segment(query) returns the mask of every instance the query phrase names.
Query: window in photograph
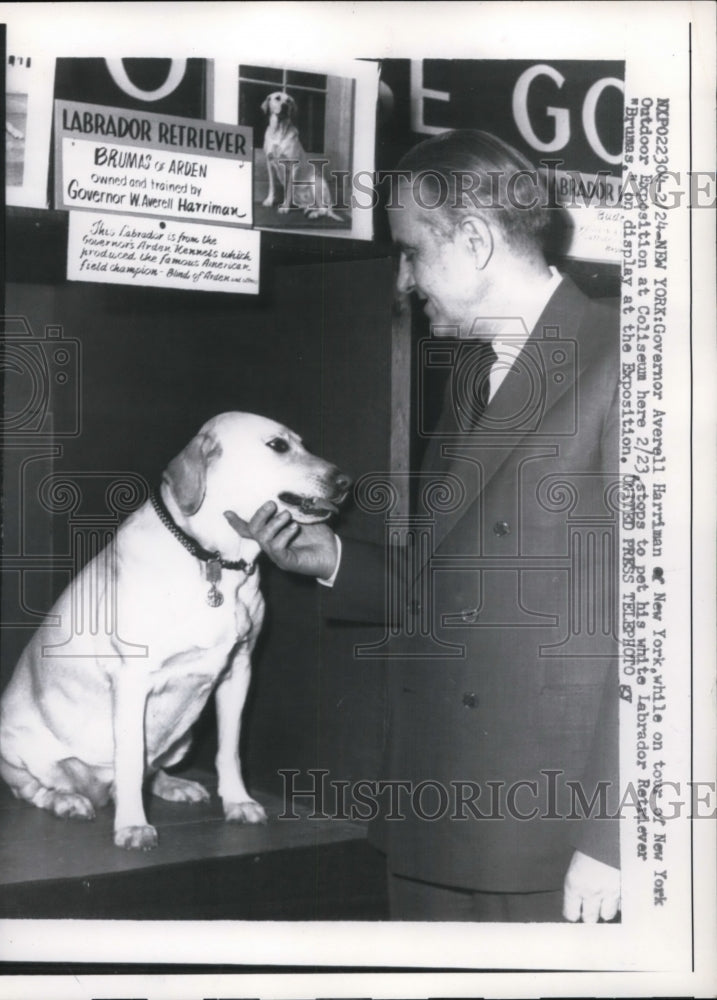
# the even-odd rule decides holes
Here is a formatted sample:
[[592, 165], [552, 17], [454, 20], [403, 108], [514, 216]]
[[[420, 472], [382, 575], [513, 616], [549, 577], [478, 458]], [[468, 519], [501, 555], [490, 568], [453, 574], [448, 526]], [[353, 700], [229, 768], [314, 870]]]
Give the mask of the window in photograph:
[[304, 148], [313, 153], [325, 153], [325, 132], [328, 79], [326, 75], [242, 64], [239, 67], [239, 121], [254, 128], [254, 147], [261, 147], [266, 126], [266, 118], [261, 106], [266, 97], [274, 91], [284, 91], [296, 101], [295, 123], [299, 130]]

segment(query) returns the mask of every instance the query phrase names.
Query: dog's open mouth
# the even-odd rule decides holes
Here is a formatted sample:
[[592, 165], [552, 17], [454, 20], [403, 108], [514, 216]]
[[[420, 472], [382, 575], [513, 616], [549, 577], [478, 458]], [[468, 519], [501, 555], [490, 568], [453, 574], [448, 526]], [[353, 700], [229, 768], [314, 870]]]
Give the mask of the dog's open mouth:
[[332, 515], [338, 513], [338, 506], [345, 498], [345, 493], [331, 500], [324, 498], [308, 496], [303, 496], [287, 491], [278, 494], [278, 499], [283, 503], [295, 509], [298, 514], [313, 520], [326, 520]]

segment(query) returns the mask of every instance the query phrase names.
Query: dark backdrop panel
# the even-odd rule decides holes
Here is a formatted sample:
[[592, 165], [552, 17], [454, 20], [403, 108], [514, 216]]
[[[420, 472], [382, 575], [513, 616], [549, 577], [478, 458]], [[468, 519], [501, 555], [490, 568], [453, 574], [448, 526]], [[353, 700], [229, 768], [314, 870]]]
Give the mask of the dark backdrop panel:
[[[279, 268], [270, 301], [259, 302], [227, 296], [84, 284], [10, 285], [7, 296], [7, 313], [24, 316], [41, 351], [47, 325], [62, 328], [63, 338], [77, 343], [77, 434], [53, 438], [43, 434], [9, 438], [5, 461], [6, 559], [13, 556], [3, 578], [3, 621], [17, 626], [2, 629], [2, 679], [4, 684], [32, 628], [68, 579], [68, 513], [49, 514], [38, 497], [38, 484], [50, 471], [87, 481], [85, 474], [135, 473], [152, 483], [208, 417], [225, 410], [244, 409], [266, 414], [296, 429], [314, 451], [330, 458], [355, 477], [367, 471], [387, 468], [391, 415], [390, 378], [392, 268], [389, 260]], [[353, 643], [362, 637], [354, 629], [328, 624], [321, 618], [317, 585], [265, 568], [264, 585], [269, 613], [255, 664], [255, 679], [247, 713], [244, 755], [250, 782], [281, 791], [278, 768], [329, 767], [333, 776], [370, 775], [378, 757], [382, 718], [379, 665], [353, 663]], [[201, 726], [197, 759], [208, 764], [215, 753], [211, 711]], [[356, 511], [348, 510], [343, 520], [348, 531], [381, 537], [381, 525], [362, 525]], [[104, 515], [102, 494], [87, 488], [82, 513]], [[23, 380], [9, 380], [8, 411], [23, 406]], [[56, 405], [55, 424], [70, 425], [60, 406], [71, 409], [76, 403], [69, 397]], [[26, 556], [34, 552], [39, 557], [32, 573]]]
[[[281, 768], [304, 767], [294, 748], [303, 745], [310, 751], [303, 757], [310, 767], [328, 769], [330, 778], [350, 780], [377, 775], [383, 736], [383, 665], [376, 660], [355, 659], [354, 645], [377, 639], [377, 630], [325, 621], [319, 614], [311, 640], [312, 652], [307, 660], [296, 645], [299, 623], [288, 629], [280, 625], [293, 611], [275, 601], [270, 608], [272, 626], [267, 631], [267, 647], [271, 644], [271, 667], [258, 672], [256, 680], [251, 766], [261, 773], [264, 786], [275, 780], [276, 767], [265, 766], [274, 759]], [[287, 268], [282, 292], [313, 331], [320, 335], [320, 381], [308, 391], [321, 393], [315, 402], [320, 414], [319, 438], [310, 442], [315, 449], [333, 460], [355, 480], [365, 473], [388, 470], [392, 407], [391, 377], [393, 266], [389, 259]], [[350, 504], [338, 522], [342, 533], [382, 543], [384, 530], [382, 517], [366, 515]], [[293, 615], [303, 616], [305, 608], [316, 615], [317, 588], [272, 572], [271, 585], [282, 586], [281, 600], [298, 600]], [[297, 661], [306, 661], [306, 690], [285, 684], [286, 673], [295, 674]], [[276, 754], [264, 752], [272, 743], [276, 743]], [[284, 734], [277, 732], [278, 719], [283, 720]], [[317, 295], [317, 275], [324, 277]], [[311, 779], [300, 779], [296, 783], [310, 785]]]

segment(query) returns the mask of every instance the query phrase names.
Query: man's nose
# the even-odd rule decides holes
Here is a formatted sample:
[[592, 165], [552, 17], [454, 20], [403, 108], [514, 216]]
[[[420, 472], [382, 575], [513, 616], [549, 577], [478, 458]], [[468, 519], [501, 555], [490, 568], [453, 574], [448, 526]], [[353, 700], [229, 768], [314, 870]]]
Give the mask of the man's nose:
[[400, 293], [406, 294], [413, 290], [414, 285], [413, 270], [402, 252], [399, 259], [399, 266], [397, 280], [397, 288]]

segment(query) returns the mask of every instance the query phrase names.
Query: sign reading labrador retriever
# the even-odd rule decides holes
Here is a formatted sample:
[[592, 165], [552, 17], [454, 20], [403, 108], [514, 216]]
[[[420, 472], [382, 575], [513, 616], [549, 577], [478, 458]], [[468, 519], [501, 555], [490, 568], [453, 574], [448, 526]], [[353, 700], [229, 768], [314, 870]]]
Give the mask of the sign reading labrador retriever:
[[[0, 704], [0, 772], [16, 796], [60, 816], [90, 820], [112, 797], [115, 805], [114, 841], [117, 846], [147, 850], [157, 846], [157, 830], [146, 821], [142, 792], [146, 778], [154, 795], [176, 802], [200, 802], [209, 796], [201, 784], [166, 773], [165, 768], [181, 761], [191, 743], [191, 728], [212, 692], [216, 694], [218, 729], [218, 789], [227, 821], [255, 823], [265, 820], [264, 809], [248, 794], [242, 776], [238, 751], [242, 711], [250, 680], [250, 659], [262, 622], [264, 606], [255, 565], [259, 547], [251, 537], [240, 537], [224, 516], [228, 509], [246, 521], [267, 498], [290, 510], [297, 523], [327, 520], [343, 500], [350, 482], [335, 466], [307, 452], [297, 434], [271, 420], [253, 414], [232, 412], [211, 419], [166, 469], [160, 488], [120, 526], [110, 547], [88, 564], [69, 585], [21, 656]], [[106, 635], [78, 623], [80, 608], [87, 612], [84, 621], [115, 621], [114, 653], [108, 654]]]

